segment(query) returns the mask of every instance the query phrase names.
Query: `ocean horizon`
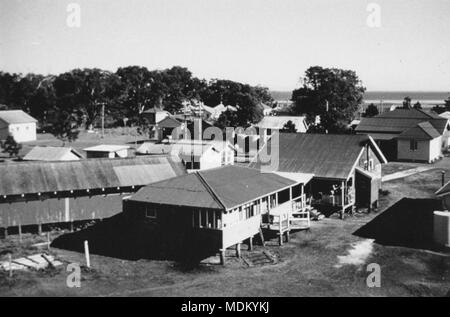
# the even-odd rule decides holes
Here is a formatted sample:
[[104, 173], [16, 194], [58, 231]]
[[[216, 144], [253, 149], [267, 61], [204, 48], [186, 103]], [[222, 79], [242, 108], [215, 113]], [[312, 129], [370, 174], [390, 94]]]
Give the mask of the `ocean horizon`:
[[[438, 91], [366, 91], [364, 95], [364, 101], [381, 101], [386, 102], [403, 100], [407, 95], [411, 98], [413, 102], [419, 101], [434, 102], [439, 102], [443, 103], [446, 99], [450, 97], [450, 92]], [[289, 100], [291, 97], [292, 91], [270, 91], [272, 97], [276, 100]]]

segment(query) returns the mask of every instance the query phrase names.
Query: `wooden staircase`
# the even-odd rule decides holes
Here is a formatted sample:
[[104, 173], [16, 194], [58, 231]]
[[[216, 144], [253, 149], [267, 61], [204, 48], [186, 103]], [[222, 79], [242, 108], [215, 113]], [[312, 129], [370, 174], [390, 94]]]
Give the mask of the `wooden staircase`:
[[250, 267], [257, 266], [261, 266], [270, 264], [274, 264], [278, 262], [277, 257], [265, 250], [261, 251], [257, 251], [249, 252], [242, 256], [243, 261]]

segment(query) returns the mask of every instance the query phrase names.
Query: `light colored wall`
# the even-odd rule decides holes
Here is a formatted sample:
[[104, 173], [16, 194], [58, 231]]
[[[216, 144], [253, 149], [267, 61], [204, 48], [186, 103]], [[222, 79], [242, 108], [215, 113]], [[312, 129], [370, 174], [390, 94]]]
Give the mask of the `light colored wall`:
[[202, 170], [219, 167], [222, 165], [222, 154], [216, 152], [211, 149], [207, 151], [201, 156], [200, 161], [200, 169]]
[[430, 152], [429, 161], [433, 161], [437, 159], [441, 156], [442, 152], [442, 146], [441, 148], [442, 142], [442, 138], [441, 136], [439, 137], [434, 139], [430, 141]]
[[7, 138], [5, 137], [9, 134], [13, 135], [14, 139], [18, 142], [22, 142], [35, 141], [36, 139], [36, 123], [23, 123], [21, 124], [11, 124], [9, 125], [8, 130], [6, 136], [2, 137], [3, 138]]

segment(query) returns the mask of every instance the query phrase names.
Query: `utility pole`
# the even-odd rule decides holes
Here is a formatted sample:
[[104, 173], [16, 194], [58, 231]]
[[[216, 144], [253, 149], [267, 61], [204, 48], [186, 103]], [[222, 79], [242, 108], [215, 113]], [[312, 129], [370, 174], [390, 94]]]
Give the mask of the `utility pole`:
[[104, 125], [105, 109], [105, 103], [102, 103], [102, 123], [101, 121], [102, 129], [102, 138], [104, 138]]

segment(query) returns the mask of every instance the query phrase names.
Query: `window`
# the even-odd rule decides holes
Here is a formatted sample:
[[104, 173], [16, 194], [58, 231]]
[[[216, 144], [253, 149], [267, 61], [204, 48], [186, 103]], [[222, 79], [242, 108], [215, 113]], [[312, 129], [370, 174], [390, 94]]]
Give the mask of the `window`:
[[417, 140], [410, 140], [410, 150], [412, 151], [416, 151], [418, 148], [418, 144]]
[[220, 229], [221, 227], [221, 219], [220, 214], [219, 214], [212, 210], [194, 210], [193, 213], [193, 227], [195, 228], [199, 228]]
[[150, 207], [146, 207], [145, 213], [145, 217], [151, 219], [156, 219], [157, 217], [157, 212], [155, 208]]

